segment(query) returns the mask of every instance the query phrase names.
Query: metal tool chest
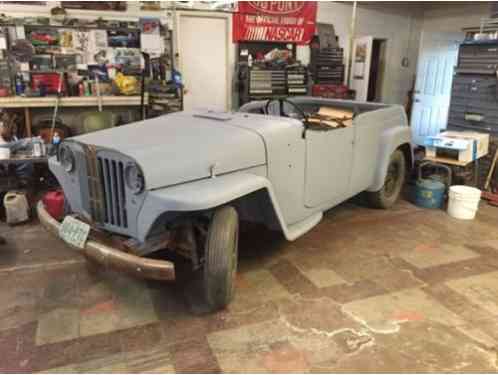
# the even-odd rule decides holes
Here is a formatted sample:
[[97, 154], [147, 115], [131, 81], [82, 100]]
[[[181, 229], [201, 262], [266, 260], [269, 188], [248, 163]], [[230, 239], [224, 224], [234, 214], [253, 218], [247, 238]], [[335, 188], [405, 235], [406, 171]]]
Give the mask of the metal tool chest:
[[342, 84], [344, 79], [343, 48], [311, 48], [310, 65], [310, 69], [314, 83], [327, 84]]
[[264, 69], [253, 67], [241, 66], [239, 69], [239, 99], [241, 105], [252, 100], [268, 99], [298, 95], [307, 95], [308, 91], [308, 70], [304, 67], [282, 69], [274, 68]]
[[498, 134], [498, 106], [497, 83], [498, 53], [498, 40], [491, 43], [487, 41], [478, 43], [465, 43], [460, 45], [458, 63], [453, 80], [451, 98], [448, 119], [448, 128], [458, 130], [475, 130]]
[[458, 62], [458, 66], [456, 70], [457, 73], [466, 74], [486, 74], [495, 75], [498, 67], [498, 44], [495, 42], [491, 43], [487, 42], [482, 42], [478, 44], [464, 44], [460, 45]]

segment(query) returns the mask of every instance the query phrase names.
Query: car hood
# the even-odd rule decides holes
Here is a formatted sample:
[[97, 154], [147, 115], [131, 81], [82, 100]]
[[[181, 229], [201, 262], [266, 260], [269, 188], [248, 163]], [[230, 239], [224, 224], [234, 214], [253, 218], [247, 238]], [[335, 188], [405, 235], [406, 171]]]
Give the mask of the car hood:
[[213, 165], [215, 174], [221, 174], [266, 164], [265, 144], [261, 135], [250, 129], [237, 126], [236, 116], [224, 113], [216, 114], [209, 112], [179, 112], [148, 120], [74, 137], [75, 141], [115, 150], [133, 158], [143, 170], [147, 189], [155, 189], [211, 176]]

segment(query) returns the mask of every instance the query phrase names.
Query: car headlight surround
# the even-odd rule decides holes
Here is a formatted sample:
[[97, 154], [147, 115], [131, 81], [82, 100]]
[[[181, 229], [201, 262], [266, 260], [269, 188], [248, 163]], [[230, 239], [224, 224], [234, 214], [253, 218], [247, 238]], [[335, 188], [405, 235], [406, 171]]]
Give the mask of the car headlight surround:
[[75, 167], [75, 157], [74, 153], [71, 148], [67, 145], [62, 144], [59, 149], [59, 160], [61, 164], [65, 171], [69, 173], [70, 172], [74, 171]]
[[140, 194], [144, 190], [145, 186], [145, 182], [143, 173], [138, 164], [133, 162], [127, 164], [125, 168], [124, 174], [125, 178], [125, 182], [128, 188], [135, 194]]

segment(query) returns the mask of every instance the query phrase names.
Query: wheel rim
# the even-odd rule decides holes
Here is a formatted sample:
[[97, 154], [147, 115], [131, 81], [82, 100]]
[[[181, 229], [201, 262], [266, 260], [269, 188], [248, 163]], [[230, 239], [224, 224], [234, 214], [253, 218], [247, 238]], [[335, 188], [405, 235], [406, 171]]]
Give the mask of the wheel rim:
[[394, 194], [395, 194], [398, 188], [398, 184], [400, 177], [400, 168], [398, 164], [396, 163], [390, 163], [388, 169], [384, 186], [384, 192], [386, 196], [386, 197], [390, 197]]

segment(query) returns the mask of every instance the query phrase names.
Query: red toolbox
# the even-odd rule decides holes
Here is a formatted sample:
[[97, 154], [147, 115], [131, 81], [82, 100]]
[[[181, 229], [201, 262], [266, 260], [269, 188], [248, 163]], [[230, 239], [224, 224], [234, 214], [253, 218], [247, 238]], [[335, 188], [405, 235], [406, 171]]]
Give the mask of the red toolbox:
[[[57, 73], [31, 73], [31, 85], [33, 90], [39, 89], [41, 85], [45, 85], [47, 94], [56, 94], [59, 86], [59, 82], [62, 77]], [[65, 86], [63, 81], [62, 84], [62, 92], [65, 92]]]
[[344, 99], [354, 99], [354, 91], [349, 89], [346, 85], [326, 84], [314, 84], [312, 87], [312, 96], [331, 98]]

